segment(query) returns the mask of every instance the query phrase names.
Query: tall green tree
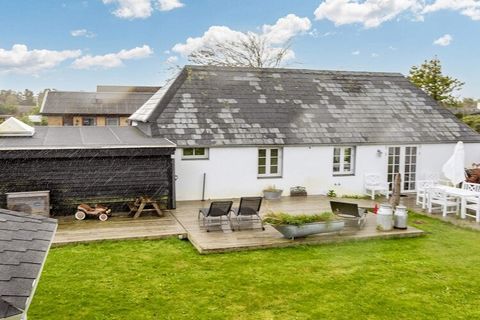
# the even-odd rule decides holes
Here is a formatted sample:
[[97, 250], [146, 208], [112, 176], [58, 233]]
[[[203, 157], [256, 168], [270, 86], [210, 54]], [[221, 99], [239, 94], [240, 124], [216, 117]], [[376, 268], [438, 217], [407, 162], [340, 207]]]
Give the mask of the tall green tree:
[[435, 100], [444, 105], [449, 106], [459, 106], [460, 102], [454, 95], [454, 92], [460, 90], [464, 84], [464, 83], [457, 79], [443, 74], [440, 60], [436, 56], [432, 59], [423, 61], [425, 62], [419, 66], [413, 66], [410, 70], [408, 78], [413, 83], [427, 93]]

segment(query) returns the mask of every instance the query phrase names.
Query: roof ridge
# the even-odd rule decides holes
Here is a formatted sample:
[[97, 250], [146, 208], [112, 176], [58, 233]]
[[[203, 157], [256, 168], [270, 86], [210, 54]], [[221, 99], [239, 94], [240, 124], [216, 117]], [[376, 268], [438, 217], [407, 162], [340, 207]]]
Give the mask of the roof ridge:
[[371, 71], [364, 71], [342, 70], [318, 69], [292, 68], [263, 68], [231, 66], [198, 65], [185, 65], [183, 69], [210, 70], [235, 71], [267, 72], [270, 73], [291, 73], [293, 72], [309, 74], [338, 74], [361, 75], [373, 75], [396, 76], [404, 76], [401, 72]]

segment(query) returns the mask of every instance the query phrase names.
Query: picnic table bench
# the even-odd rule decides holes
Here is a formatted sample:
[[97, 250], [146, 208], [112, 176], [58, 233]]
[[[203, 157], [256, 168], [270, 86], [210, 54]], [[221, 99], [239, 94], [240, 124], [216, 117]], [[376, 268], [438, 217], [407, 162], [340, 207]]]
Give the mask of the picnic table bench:
[[159, 217], [163, 217], [164, 215], [163, 211], [160, 209], [159, 202], [149, 197], [145, 197], [144, 196], [137, 198], [133, 203], [129, 203], [128, 205], [130, 209], [129, 215], [133, 214], [133, 218], [135, 219], [139, 217], [143, 212], [155, 212]]

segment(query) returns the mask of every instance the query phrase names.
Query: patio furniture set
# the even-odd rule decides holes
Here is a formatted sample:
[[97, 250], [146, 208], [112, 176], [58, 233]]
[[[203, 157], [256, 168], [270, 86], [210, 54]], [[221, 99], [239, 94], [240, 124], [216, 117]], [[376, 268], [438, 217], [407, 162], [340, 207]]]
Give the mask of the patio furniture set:
[[[265, 230], [262, 219], [259, 214], [262, 202], [262, 197], [241, 197], [238, 208], [233, 208], [233, 201], [213, 201], [208, 208], [200, 208], [198, 214], [198, 220], [201, 219], [202, 225], [208, 233], [211, 227], [216, 225], [219, 226], [226, 225], [233, 231], [235, 231], [234, 224], [236, 225], [236, 229], [240, 230], [242, 221], [259, 222], [262, 230]], [[235, 221], [235, 223], [231, 222]]]
[[476, 222], [480, 224], [480, 184], [465, 182], [462, 183], [461, 188], [443, 185], [434, 180], [418, 181], [417, 188], [418, 188], [416, 200], [417, 205], [421, 205], [423, 209], [427, 209], [429, 213], [436, 211], [441, 211], [443, 218], [452, 213], [458, 215], [458, 213], [463, 220], [469, 217], [475, 218]]
[[[238, 208], [233, 208], [233, 201], [213, 201], [208, 208], [200, 208], [197, 217], [201, 226], [205, 228], [206, 232], [210, 232], [212, 226], [226, 226], [232, 231], [241, 230], [242, 222], [251, 222], [253, 227], [253, 222], [258, 222], [261, 229], [265, 231], [264, 222], [260, 215], [260, 210], [262, 202], [262, 197], [241, 197]], [[291, 239], [317, 233], [340, 231], [345, 226], [361, 229], [365, 228], [366, 220], [366, 208], [359, 208], [357, 204], [330, 201], [331, 208], [333, 213], [329, 213], [336, 216], [336, 220], [341, 223], [341, 228], [331, 228], [334, 222], [326, 222], [327, 228], [319, 228], [312, 223], [306, 223], [301, 226], [293, 225], [272, 225], [287, 238]]]

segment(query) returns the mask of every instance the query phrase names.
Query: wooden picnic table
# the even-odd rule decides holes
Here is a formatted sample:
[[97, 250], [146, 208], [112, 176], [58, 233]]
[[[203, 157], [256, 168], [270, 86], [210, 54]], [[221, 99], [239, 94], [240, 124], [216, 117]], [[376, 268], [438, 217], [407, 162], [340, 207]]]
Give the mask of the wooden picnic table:
[[149, 197], [145, 197], [143, 196], [138, 198], [132, 203], [129, 203], [130, 212], [129, 213], [130, 215], [133, 214], [133, 218], [135, 219], [139, 217], [143, 212], [155, 212], [159, 217], [163, 217], [164, 215], [163, 211], [160, 208], [158, 201], [154, 200]]

